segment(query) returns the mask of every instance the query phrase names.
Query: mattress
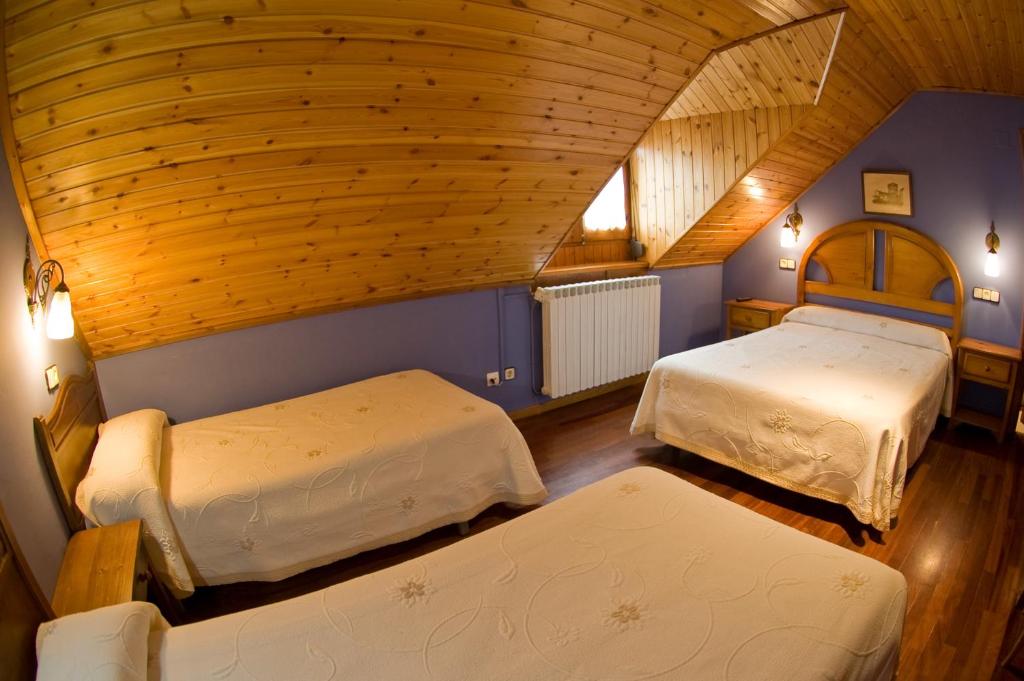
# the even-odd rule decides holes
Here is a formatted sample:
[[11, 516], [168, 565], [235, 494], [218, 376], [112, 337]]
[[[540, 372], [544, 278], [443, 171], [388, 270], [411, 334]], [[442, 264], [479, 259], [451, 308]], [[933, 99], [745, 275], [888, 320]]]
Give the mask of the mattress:
[[507, 681], [576, 679], [622, 681], [685, 679], [727, 681], [807, 680], [888, 681], [896, 669], [906, 603], [906, 583], [901, 574], [871, 559], [789, 528], [653, 468], [636, 468], [622, 472], [504, 524], [411, 561], [298, 598], [194, 624], [168, 628], [149, 604], [122, 605], [67, 617], [41, 628], [39, 638], [39, 680], [141, 678], [147, 655], [150, 681], [186, 681], [260, 679], [356, 679], [370, 681], [429, 679]]
[[952, 378], [952, 354], [947, 337], [937, 329], [877, 316], [824, 308], [805, 307], [790, 312], [779, 326], [728, 341], [662, 358], [652, 368], [631, 428], [633, 433], [653, 433], [656, 438], [779, 486], [846, 506], [859, 521], [887, 531], [900, 506], [907, 471], [922, 451], [941, 411], [948, 410]]
[[501, 502], [529, 506], [547, 496], [523, 436], [502, 409], [424, 370], [396, 373], [273, 404], [167, 427], [160, 412], [136, 413], [157, 423], [133, 429], [129, 414], [105, 424], [88, 475], [79, 488], [78, 501], [86, 516], [102, 525], [142, 516], [157, 570], [180, 596], [197, 585], [211, 585], [246, 580], [276, 580], [376, 547], [404, 540], [444, 525], [469, 520], [489, 506]]

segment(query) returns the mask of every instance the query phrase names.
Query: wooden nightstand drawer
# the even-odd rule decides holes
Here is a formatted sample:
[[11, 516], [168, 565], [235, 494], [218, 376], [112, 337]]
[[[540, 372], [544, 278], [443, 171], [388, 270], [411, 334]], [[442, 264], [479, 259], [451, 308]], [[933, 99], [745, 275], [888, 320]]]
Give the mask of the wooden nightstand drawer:
[[983, 380], [1006, 384], [1010, 381], [1011, 362], [973, 353], [968, 351], [964, 353], [963, 364], [963, 373], [965, 377], [978, 378]]
[[[957, 349], [957, 369], [954, 382], [953, 407], [950, 424], [967, 423], [991, 430], [1000, 442], [1011, 432], [1020, 412], [1020, 401], [1016, 390], [1022, 357], [1021, 349], [970, 338], [962, 338]], [[970, 403], [960, 404], [961, 383], [966, 381], [983, 384], [1004, 392], [1002, 413], [998, 414], [973, 408]]]
[[767, 311], [738, 307], [730, 307], [729, 314], [730, 316], [729, 321], [731, 325], [751, 329], [763, 329], [768, 328], [771, 324], [771, 314]]

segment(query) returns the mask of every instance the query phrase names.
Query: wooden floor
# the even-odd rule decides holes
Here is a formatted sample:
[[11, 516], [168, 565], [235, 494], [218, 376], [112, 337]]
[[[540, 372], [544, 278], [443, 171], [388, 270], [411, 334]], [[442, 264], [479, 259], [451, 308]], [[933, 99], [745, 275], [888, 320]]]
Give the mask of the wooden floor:
[[[629, 436], [628, 430], [641, 389], [635, 386], [519, 422], [553, 500], [589, 483], [634, 465], [651, 465], [673, 473], [690, 482], [783, 523], [874, 558], [903, 572], [910, 586], [899, 681], [1007, 680], [1013, 677], [994, 672], [1011, 608], [1024, 581], [1024, 448], [1017, 439], [999, 447], [989, 434], [968, 428], [947, 431], [943, 420], [909, 477], [897, 527], [883, 534], [858, 523], [845, 508], [782, 490], [748, 476], [662, 444], [647, 436]], [[185, 619], [191, 621], [260, 605], [328, 586], [388, 566], [460, 540], [455, 528], [444, 528], [412, 541], [363, 554], [277, 583], [251, 583], [201, 589], [186, 602]], [[502, 523], [517, 512], [495, 506], [471, 524], [474, 533]]]

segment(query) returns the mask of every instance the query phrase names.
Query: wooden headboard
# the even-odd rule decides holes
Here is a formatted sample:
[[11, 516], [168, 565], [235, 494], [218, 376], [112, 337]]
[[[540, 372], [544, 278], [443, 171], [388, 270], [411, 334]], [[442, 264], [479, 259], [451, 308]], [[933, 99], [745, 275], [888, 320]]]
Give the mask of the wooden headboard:
[[[808, 294], [879, 304], [949, 318], [951, 324], [939, 326], [949, 335], [954, 348], [962, 336], [962, 318], [964, 298], [963, 283], [955, 263], [941, 245], [915, 230], [897, 224], [875, 220], [861, 220], [837, 226], [819, 235], [804, 253], [798, 273], [797, 304], [804, 305]], [[947, 279], [952, 283], [954, 301], [950, 303], [933, 299], [935, 288]], [[884, 239], [882, 279], [879, 287], [875, 287], [876, 239]], [[827, 278], [825, 282], [807, 280], [807, 268], [812, 261], [823, 269]]]
[[43, 455], [51, 481], [71, 533], [84, 528], [84, 518], [75, 504], [75, 492], [79, 483], [86, 474], [98, 437], [98, 425], [107, 420], [94, 368], [91, 364], [85, 376], [70, 375], [64, 379], [56, 396], [54, 405], [48, 416], [34, 418], [34, 428], [38, 445]]
[[0, 509], [0, 681], [29, 681], [36, 677], [35, 638], [37, 629], [42, 622], [53, 619], [54, 615], [49, 603], [43, 594], [25, 562], [2, 509]]

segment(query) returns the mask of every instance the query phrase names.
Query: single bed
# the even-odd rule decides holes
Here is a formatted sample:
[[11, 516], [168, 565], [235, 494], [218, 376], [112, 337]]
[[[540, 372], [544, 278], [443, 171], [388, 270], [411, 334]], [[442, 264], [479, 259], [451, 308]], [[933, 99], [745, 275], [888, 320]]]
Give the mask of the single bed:
[[873, 560], [782, 525], [653, 468], [634, 467], [506, 523], [419, 558], [306, 596], [190, 625], [169, 628], [150, 604], [127, 604], [62, 618], [39, 628], [39, 679], [202, 681], [263, 678], [392, 680], [435, 679], [462, 680], [580, 679], [626, 681], [646, 679], [720, 679], [724, 681], [813, 680], [890, 681], [896, 670], [906, 604], [906, 582], [900, 573]]
[[277, 580], [366, 550], [408, 539], [440, 526], [467, 521], [497, 502], [531, 506], [547, 496], [523, 436], [500, 408], [428, 372], [415, 370], [396, 373], [285, 401], [172, 426], [160, 410], [140, 410], [105, 421], [94, 379], [68, 381], [49, 419], [37, 419], [36, 428], [49, 455], [50, 469], [72, 528], [85, 516], [101, 526], [140, 517], [144, 524], [144, 540], [155, 571], [179, 598], [195, 587], [247, 580]]
[[[877, 221], [860, 221], [825, 231], [805, 252], [798, 275], [798, 306], [779, 325], [760, 332], [660, 359], [652, 368], [631, 429], [633, 433], [652, 433], [661, 441], [729, 466], [781, 487], [846, 506], [859, 521], [886, 531], [897, 516], [907, 471], [921, 453], [940, 413], [950, 415], [954, 345], [960, 333], [963, 292], [957, 268], [943, 249], [925, 236], [904, 227]], [[876, 304], [946, 318], [952, 325], [942, 327], [823, 306], [808, 306], [808, 294]], [[953, 303], [932, 299], [943, 286], [951, 289]], [[825, 281], [807, 281], [808, 271], [813, 265], [821, 269]], [[880, 252], [884, 259], [876, 268], [875, 256]]]

